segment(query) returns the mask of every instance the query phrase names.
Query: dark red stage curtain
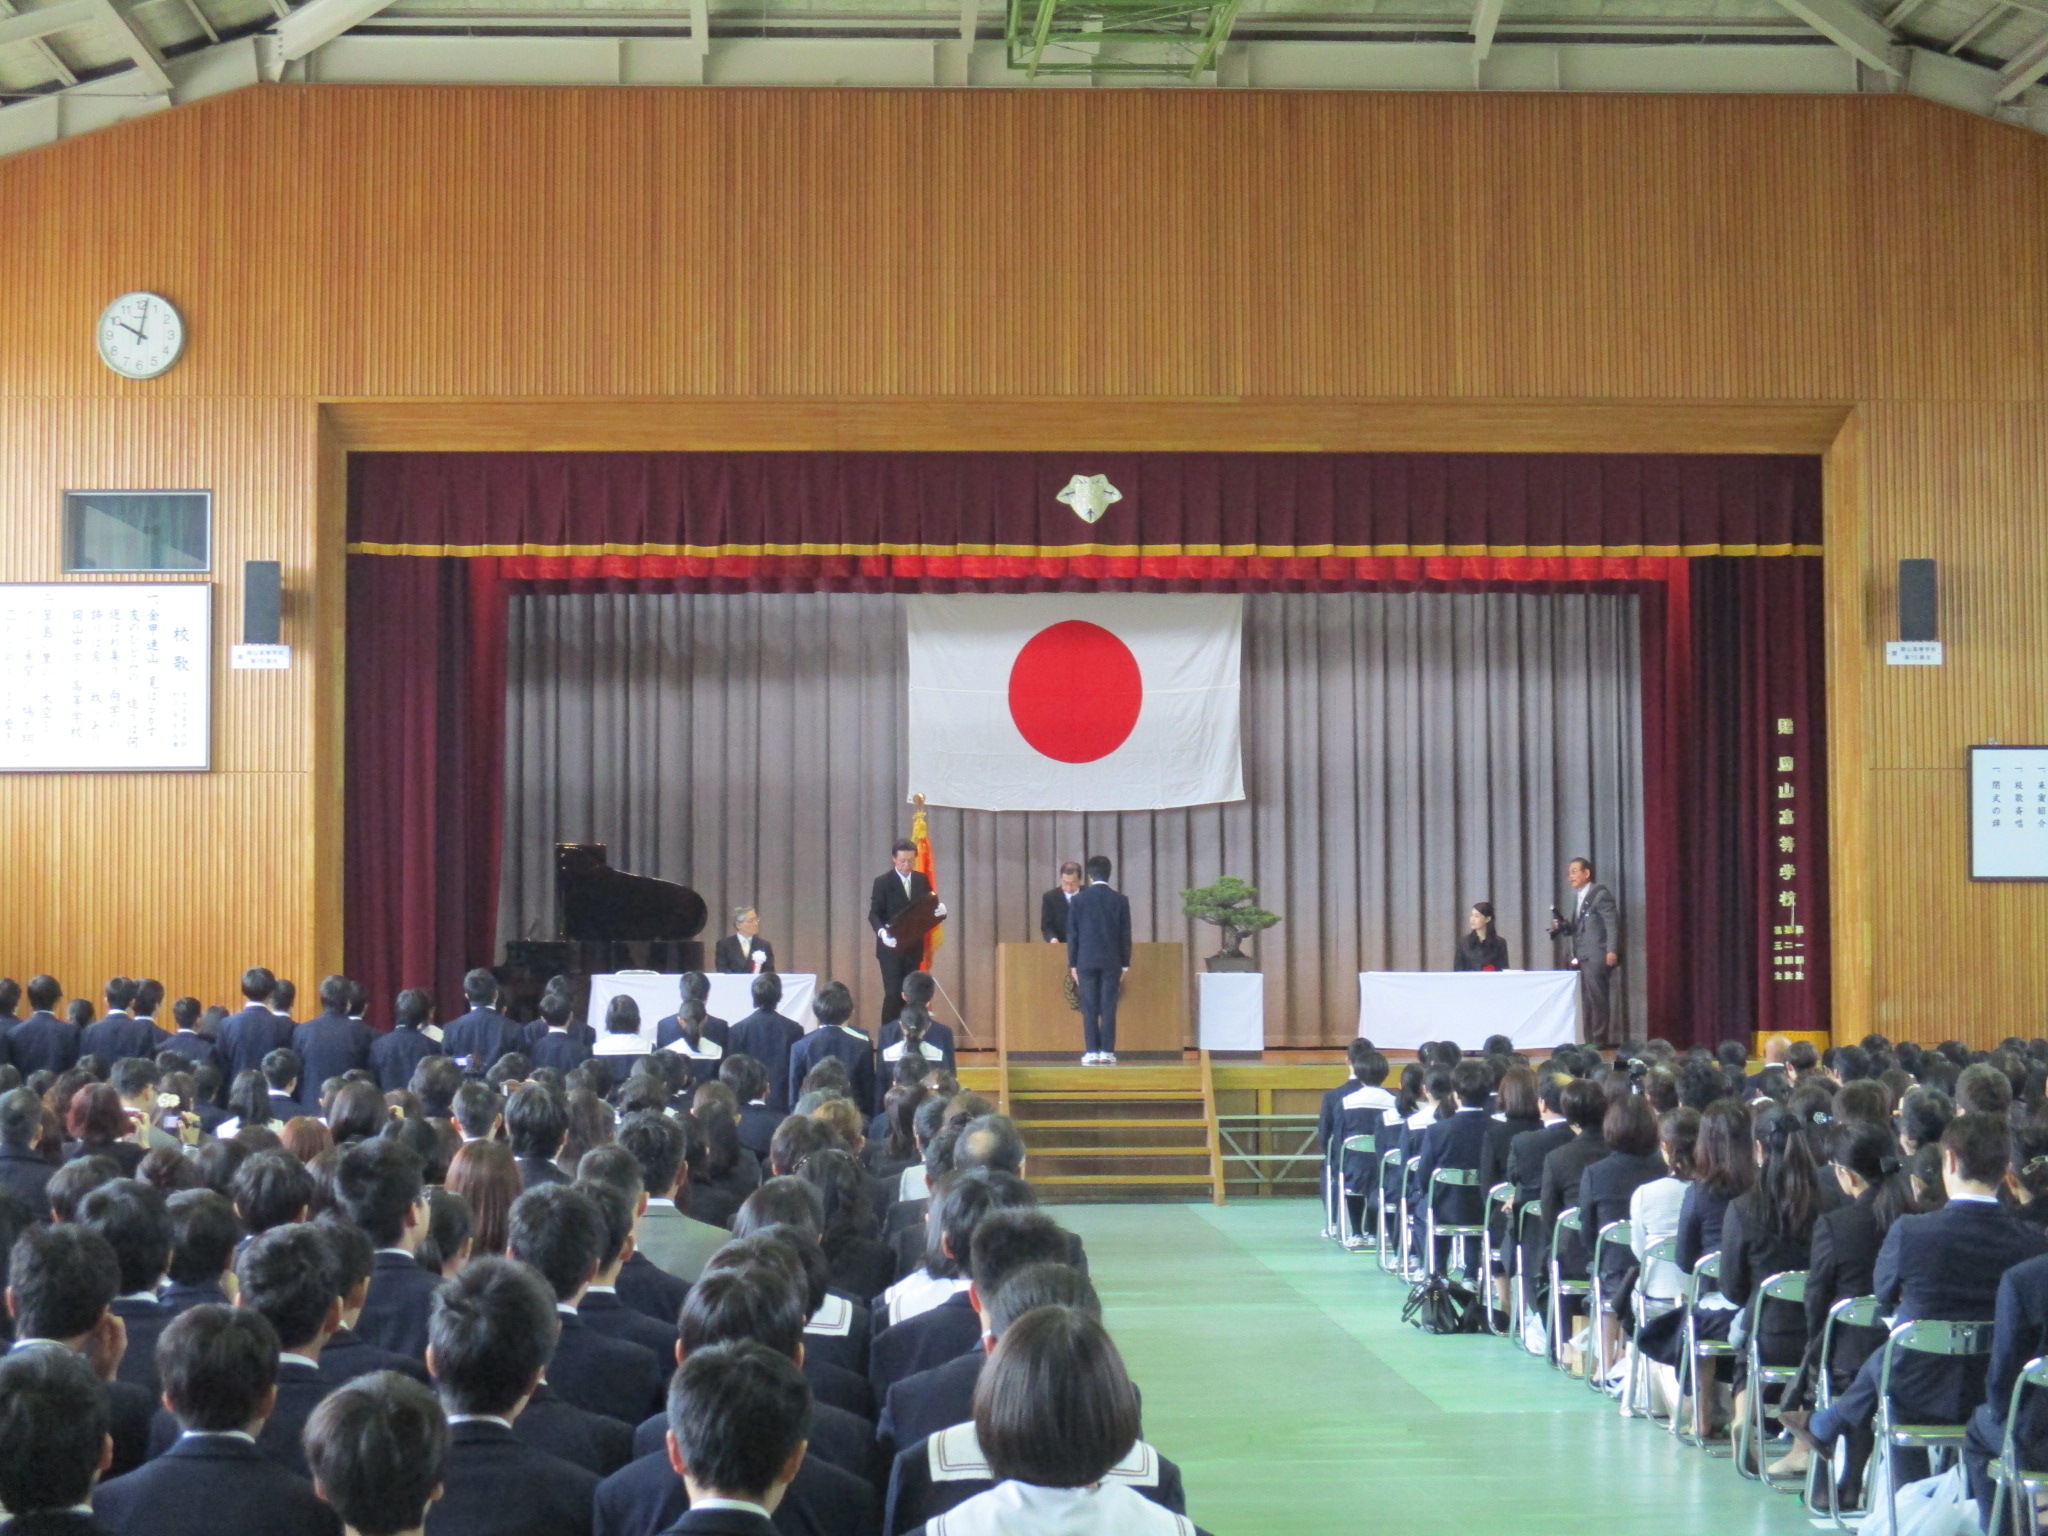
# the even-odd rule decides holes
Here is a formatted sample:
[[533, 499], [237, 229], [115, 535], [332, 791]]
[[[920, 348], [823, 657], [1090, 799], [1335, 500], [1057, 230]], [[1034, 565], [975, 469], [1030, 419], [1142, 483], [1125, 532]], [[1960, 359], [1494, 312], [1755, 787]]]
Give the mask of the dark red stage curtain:
[[[1821, 561], [1816, 558], [1694, 560], [1684, 602], [1690, 615], [1667, 626], [1667, 710], [1663, 734], [1670, 757], [1666, 878], [1652, 874], [1654, 902], [1668, 913], [1670, 933], [1663, 964], [1652, 973], [1653, 1009], [1675, 1041], [1749, 1040], [1753, 1031], [1826, 1031], [1830, 1026], [1829, 984], [1824, 652]], [[1656, 839], [1646, 836], [1646, 857], [1655, 859]]]
[[370, 988], [370, 1020], [388, 1028], [392, 1001], [401, 987], [430, 987], [444, 1015], [459, 1001], [464, 970], [494, 962], [502, 818], [506, 608], [494, 562], [446, 559], [376, 560], [350, 558], [346, 768], [345, 950], [348, 972]]
[[[1649, 969], [1652, 1030], [1681, 1045], [1745, 1036], [1753, 1028], [1826, 1028], [1823, 708], [1818, 558], [1717, 558], [1817, 548], [1820, 480], [1817, 459], [1665, 456], [506, 454], [357, 456], [352, 458], [346, 895], [347, 967], [370, 986], [380, 1021], [398, 987], [427, 984], [452, 1007], [464, 969], [494, 961], [501, 811], [505, 598], [513, 590], [1255, 590], [1620, 588], [1642, 593], [1647, 925], [1638, 953]], [[1073, 473], [1106, 473], [1134, 506], [1089, 528], [1052, 497]], [[1797, 797], [1793, 828], [1778, 826], [1780, 781]], [[1793, 721], [1795, 751], [1774, 751], [1778, 720]]]

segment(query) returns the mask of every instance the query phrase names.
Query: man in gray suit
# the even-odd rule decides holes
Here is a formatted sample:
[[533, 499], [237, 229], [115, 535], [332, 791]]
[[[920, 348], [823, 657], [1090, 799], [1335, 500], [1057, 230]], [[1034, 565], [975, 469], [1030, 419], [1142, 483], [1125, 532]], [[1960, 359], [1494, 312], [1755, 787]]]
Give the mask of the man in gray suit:
[[1580, 972], [1579, 997], [1582, 1040], [1606, 1047], [1622, 1043], [1611, 1022], [1610, 993], [1613, 970], [1620, 964], [1617, 901], [1608, 887], [1595, 882], [1591, 861], [1579, 856], [1568, 863], [1567, 878], [1573, 892], [1573, 905], [1568, 915], [1555, 915], [1549, 930], [1551, 937], [1568, 937], [1571, 942], [1571, 965]]

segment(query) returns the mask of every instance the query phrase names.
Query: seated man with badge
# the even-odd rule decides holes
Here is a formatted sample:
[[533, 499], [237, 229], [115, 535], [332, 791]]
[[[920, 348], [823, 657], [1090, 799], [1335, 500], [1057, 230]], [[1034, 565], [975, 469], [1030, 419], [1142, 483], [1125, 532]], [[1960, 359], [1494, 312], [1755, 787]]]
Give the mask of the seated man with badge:
[[727, 974], [757, 974], [775, 969], [772, 946], [760, 936], [760, 921], [756, 909], [751, 906], [740, 906], [731, 914], [734, 932], [721, 938], [715, 946], [714, 961], [717, 972]]

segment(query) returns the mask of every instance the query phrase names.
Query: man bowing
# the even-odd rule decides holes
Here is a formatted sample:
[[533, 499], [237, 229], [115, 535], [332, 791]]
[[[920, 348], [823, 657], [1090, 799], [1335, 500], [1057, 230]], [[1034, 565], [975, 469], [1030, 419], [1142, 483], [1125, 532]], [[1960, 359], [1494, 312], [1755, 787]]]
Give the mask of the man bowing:
[[[876, 877], [872, 887], [869, 920], [876, 934], [876, 955], [884, 988], [882, 1020], [898, 1019], [903, 1009], [902, 986], [905, 977], [922, 967], [926, 943], [924, 936], [904, 944], [889, 931], [889, 925], [914, 903], [933, 894], [927, 876], [914, 868], [916, 847], [909, 839], [899, 839], [891, 848], [892, 869]], [[947, 908], [939, 903], [934, 915], [944, 918]]]

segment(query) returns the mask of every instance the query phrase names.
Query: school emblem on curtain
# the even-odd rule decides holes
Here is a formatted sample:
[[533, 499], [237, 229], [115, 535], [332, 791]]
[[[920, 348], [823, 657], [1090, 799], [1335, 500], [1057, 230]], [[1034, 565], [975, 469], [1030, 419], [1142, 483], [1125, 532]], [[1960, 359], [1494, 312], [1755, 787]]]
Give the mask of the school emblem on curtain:
[[1122, 499], [1122, 493], [1102, 475], [1084, 476], [1077, 474], [1055, 498], [1070, 506], [1077, 516], [1090, 525], [1098, 522], [1111, 505]]

